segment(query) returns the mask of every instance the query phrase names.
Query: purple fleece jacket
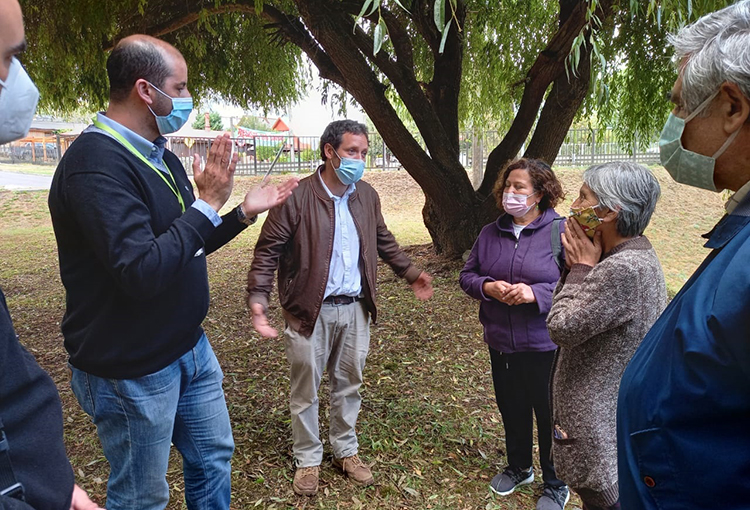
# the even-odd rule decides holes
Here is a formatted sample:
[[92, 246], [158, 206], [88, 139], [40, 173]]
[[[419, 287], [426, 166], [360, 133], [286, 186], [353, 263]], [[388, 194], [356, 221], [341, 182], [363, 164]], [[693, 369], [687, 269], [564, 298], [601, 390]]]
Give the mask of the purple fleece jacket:
[[[486, 225], [481, 232], [460, 275], [460, 285], [467, 294], [481, 302], [479, 315], [480, 321], [484, 327], [484, 338], [486, 343], [495, 350], [505, 353], [534, 351], [541, 352], [554, 350], [558, 347], [551, 341], [546, 325], [546, 318], [552, 304], [552, 295], [560, 275], [560, 271], [553, 257], [551, 243], [552, 220], [560, 216], [552, 209], [548, 209], [522, 230], [517, 241], [514, 235], [511, 215], [502, 214], [496, 222]], [[510, 283], [525, 283], [531, 287], [537, 302], [512, 306], [507, 305], [485, 295], [482, 290], [483, 283], [500, 280]], [[560, 232], [564, 230], [560, 221]]]

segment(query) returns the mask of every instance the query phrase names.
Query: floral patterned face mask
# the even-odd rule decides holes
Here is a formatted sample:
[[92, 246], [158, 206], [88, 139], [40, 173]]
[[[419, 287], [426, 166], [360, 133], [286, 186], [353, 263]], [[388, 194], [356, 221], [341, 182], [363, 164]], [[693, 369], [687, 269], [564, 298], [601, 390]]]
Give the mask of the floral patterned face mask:
[[596, 228], [602, 223], [602, 219], [596, 214], [595, 209], [601, 206], [599, 204], [580, 209], [575, 209], [571, 207], [570, 212], [570, 217], [576, 220], [579, 224], [584, 232], [590, 239], [594, 238]]

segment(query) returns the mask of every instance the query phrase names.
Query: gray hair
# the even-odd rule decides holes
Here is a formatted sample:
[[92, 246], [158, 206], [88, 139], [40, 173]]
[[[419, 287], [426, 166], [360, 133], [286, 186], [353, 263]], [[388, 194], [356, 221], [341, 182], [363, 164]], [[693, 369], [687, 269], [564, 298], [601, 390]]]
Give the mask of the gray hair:
[[635, 237], [642, 234], [648, 225], [660, 195], [660, 186], [657, 180], [649, 169], [641, 165], [625, 161], [616, 161], [592, 166], [583, 173], [583, 182], [596, 194], [600, 205], [618, 213], [616, 224], [617, 232], [624, 237]]
[[692, 24], [683, 28], [675, 35], [669, 35], [669, 42], [674, 46], [676, 55], [682, 64], [682, 101], [687, 114], [692, 112], [725, 82], [736, 84], [747, 98], [750, 98], [750, 1], [744, 0], [704, 16]]

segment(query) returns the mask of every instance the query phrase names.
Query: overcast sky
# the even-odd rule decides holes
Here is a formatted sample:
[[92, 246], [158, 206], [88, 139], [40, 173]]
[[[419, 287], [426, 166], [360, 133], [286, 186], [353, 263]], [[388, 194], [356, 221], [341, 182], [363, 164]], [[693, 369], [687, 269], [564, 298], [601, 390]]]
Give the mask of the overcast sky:
[[[279, 116], [288, 124], [296, 136], [319, 136], [331, 121], [344, 118], [335, 114], [329, 105], [321, 105], [321, 96], [318, 90], [319, 78], [316, 77], [308, 92], [308, 96], [300, 102], [291, 107], [291, 116], [272, 112], [268, 112], [268, 120], [272, 124]], [[240, 108], [214, 102], [209, 102], [209, 109], [219, 112], [223, 117], [225, 127], [229, 128], [229, 117], [235, 117], [235, 123], [245, 112]], [[359, 121], [364, 122], [366, 117], [361, 108], [348, 106], [348, 118]], [[198, 110], [205, 112], [203, 108], [195, 109], [189, 122], [193, 122]], [[248, 111], [247, 113], [259, 116], [264, 114], [259, 111]]]

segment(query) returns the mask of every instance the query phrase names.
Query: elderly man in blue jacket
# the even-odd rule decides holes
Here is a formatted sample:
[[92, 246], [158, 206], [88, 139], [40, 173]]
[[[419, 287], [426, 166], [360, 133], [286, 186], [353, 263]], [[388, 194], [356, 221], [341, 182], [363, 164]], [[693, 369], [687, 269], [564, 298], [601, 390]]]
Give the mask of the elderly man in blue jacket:
[[727, 213], [706, 237], [710, 254], [664, 312], [643, 341], [624, 374], [620, 388], [618, 414], [619, 485], [623, 510], [657, 509], [750, 509], [750, 194], [750, 31], [750, 1], [742, 1], [700, 19], [671, 38], [679, 61], [679, 75], [670, 96], [675, 105], [660, 137], [661, 163], [678, 182], [714, 191], [731, 190], [735, 192], [726, 207]]

